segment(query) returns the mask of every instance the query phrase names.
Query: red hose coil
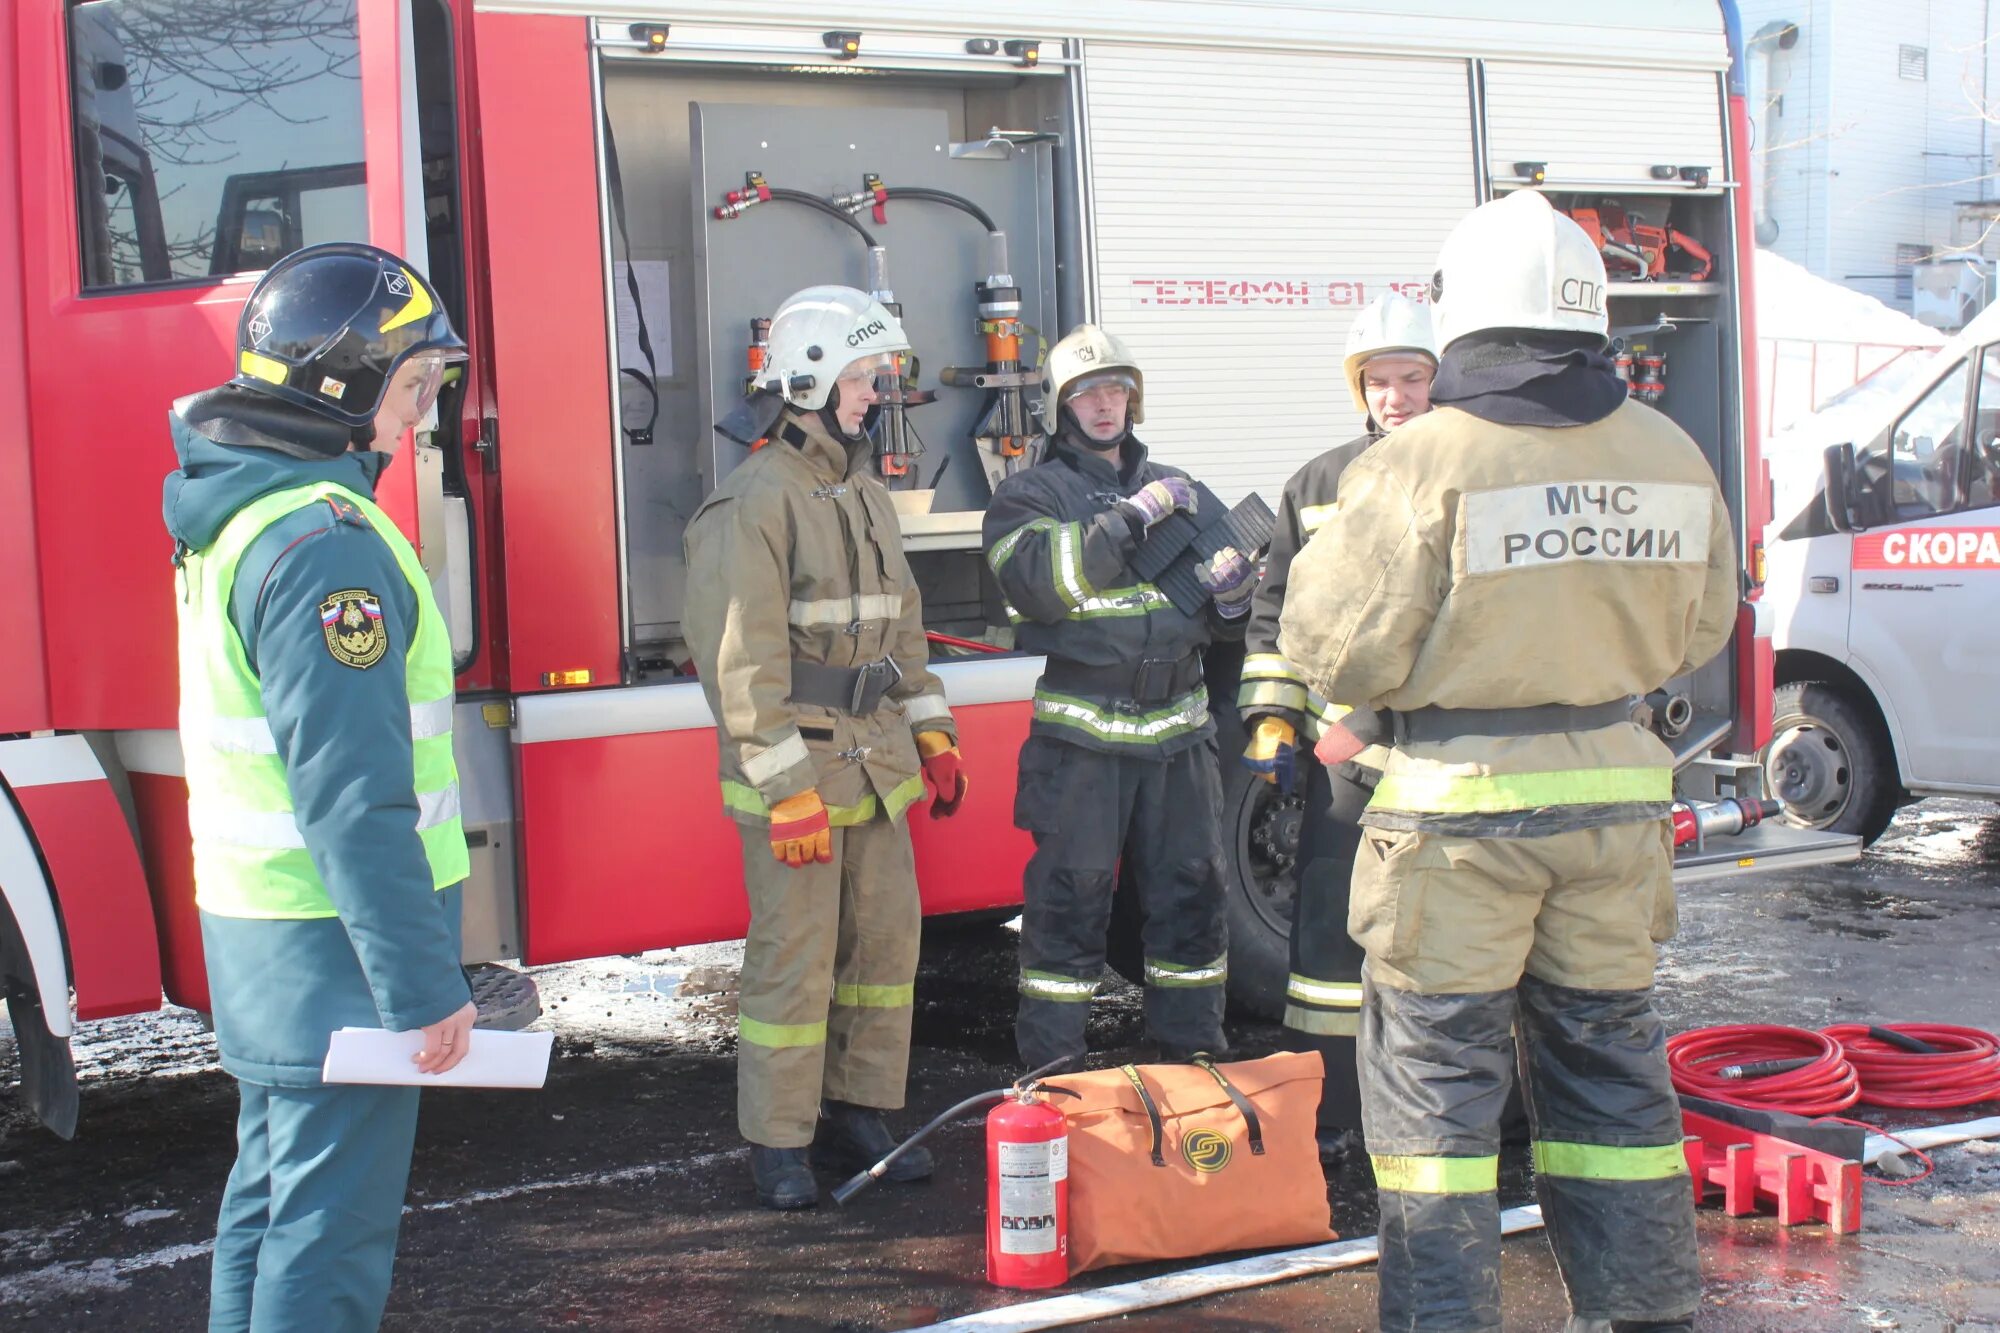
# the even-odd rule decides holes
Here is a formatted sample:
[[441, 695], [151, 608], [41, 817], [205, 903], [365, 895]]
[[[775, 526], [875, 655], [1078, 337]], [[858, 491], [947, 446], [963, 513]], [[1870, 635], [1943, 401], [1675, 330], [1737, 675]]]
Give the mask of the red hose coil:
[[1867, 1024], [1840, 1024], [1823, 1029], [1823, 1035], [1839, 1043], [1859, 1078], [1862, 1101], [1879, 1107], [1911, 1109], [1947, 1109], [2000, 1099], [2000, 1039], [1983, 1030], [1946, 1024], [1909, 1023], [1880, 1025], [1938, 1048], [1936, 1055], [1908, 1051], [1869, 1035]]
[[[1775, 1025], [1745, 1024], [1698, 1029], [1673, 1036], [1667, 1041], [1667, 1057], [1674, 1087], [1680, 1093], [1753, 1109], [1787, 1112], [1807, 1117], [1827, 1115], [1846, 1109], [1860, 1099], [1860, 1085], [1855, 1071], [1835, 1038], [1807, 1030]], [[1811, 1058], [1811, 1064], [1789, 1072], [1748, 1079], [1720, 1077], [1720, 1068], [1763, 1061]]]

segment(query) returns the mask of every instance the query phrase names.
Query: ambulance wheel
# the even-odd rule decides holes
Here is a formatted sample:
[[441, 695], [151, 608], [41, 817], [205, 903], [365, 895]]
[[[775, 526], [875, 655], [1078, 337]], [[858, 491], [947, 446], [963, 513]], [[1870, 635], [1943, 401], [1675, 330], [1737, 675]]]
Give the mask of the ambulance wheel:
[[1902, 797], [1893, 750], [1886, 729], [1870, 704], [1858, 701], [1831, 683], [1806, 681], [1779, 686], [1774, 694], [1773, 739], [1763, 755], [1767, 791], [1782, 803], [1786, 817], [1797, 825], [1861, 836], [1869, 844], [1886, 830]]

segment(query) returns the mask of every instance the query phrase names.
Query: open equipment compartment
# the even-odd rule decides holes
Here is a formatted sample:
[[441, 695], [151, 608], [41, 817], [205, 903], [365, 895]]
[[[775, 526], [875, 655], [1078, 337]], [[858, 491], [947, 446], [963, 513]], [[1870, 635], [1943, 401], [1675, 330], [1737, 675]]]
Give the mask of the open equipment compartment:
[[[744, 395], [755, 329], [795, 289], [834, 282], [892, 298], [914, 349], [914, 388], [937, 396], [905, 410], [910, 456], [881, 472], [896, 501], [930, 629], [1005, 645], [1007, 623], [984, 571], [979, 531], [995, 465], [973, 441], [1000, 391], [972, 382], [990, 369], [992, 315], [1018, 293], [1019, 395], [1005, 412], [1017, 468], [1032, 462], [1040, 431], [1034, 375], [1048, 344], [1083, 315], [1079, 194], [1069, 63], [930, 58], [902, 69], [744, 57], [647, 56], [600, 45], [604, 111], [615, 146], [625, 216], [608, 220], [614, 356], [621, 415], [620, 468], [629, 681], [673, 677], [686, 657], [679, 628], [684, 582], [682, 534], [701, 502], [751, 451], [712, 429]], [[785, 194], [798, 191], [840, 207], [887, 252], [874, 255], [854, 226]], [[628, 259], [637, 280], [653, 364], [639, 350]], [[949, 192], [971, 207], [896, 194], [907, 187]], [[886, 203], [868, 190], [871, 176], [888, 188]], [[1002, 247], [974, 210], [1005, 234]]]

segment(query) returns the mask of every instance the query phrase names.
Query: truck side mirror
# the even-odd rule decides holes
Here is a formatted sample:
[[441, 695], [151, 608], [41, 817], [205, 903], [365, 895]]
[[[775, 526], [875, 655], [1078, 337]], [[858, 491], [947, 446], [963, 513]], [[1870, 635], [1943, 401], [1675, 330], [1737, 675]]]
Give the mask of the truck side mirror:
[[1846, 533], [1854, 532], [1862, 525], [1857, 522], [1854, 511], [1855, 450], [1851, 442], [1827, 447], [1824, 452], [1825, 485], [1824, 494], [1826, 509], [1833, 530]]

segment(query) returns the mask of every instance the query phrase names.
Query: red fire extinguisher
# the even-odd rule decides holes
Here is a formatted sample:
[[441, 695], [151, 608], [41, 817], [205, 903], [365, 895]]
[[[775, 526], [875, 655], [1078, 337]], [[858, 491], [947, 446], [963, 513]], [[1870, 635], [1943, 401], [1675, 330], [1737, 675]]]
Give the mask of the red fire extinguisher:
[[1035, 1089], [1011, 1090], [987, 1117], [987, 1280], [995, 1286], [1030, 1289], [1058, 1286], [1068, 1278], [1068, 1151], [1066, 1118]]

